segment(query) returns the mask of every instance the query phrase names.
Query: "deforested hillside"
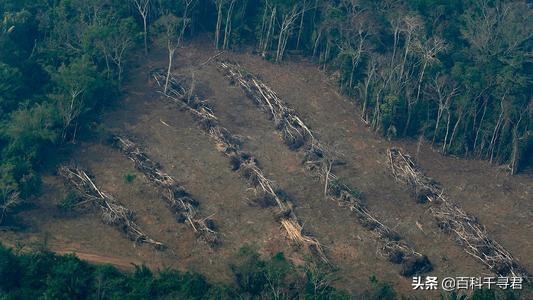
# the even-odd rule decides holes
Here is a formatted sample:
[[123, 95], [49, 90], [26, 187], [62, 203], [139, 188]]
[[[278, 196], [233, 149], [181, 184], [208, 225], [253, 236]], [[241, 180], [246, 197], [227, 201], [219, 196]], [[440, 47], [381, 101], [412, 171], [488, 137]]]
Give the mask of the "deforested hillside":
[[[130, 297], [324, 299], [339, 298], [386, 299], [404, 296], [416, 298], [456, 297], [492, 298], [530, 296], [532, 221], [531, 137], [530, 4], [523, 1], [377, 1], [150, 0], [30, 1], [0, 1], [0, 244], [0, 297]], [[467, 288], [417, 290], [415, 280], [435, 277], [499, 279], [497, 289], [474, 283]], [[32, 274], [34, 261], [59, 262], [54, 270]], [[73, 253], [92, 264], [49, 254]], [[71, 272], [80, 280], [68, 282], [58, 280]], [[508, 290], [499, 289], [505, 279], [515, 282]], [[102, 269], [100, 264], [112, 264], [121, 271]], [[140, 288], [143, 277], [153, 286]]]

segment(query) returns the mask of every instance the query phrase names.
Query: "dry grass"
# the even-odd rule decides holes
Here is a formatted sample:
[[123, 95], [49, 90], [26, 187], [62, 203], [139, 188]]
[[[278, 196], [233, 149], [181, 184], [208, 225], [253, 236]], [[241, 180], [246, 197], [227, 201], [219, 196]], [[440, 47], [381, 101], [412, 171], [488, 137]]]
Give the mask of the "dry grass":
[[[289, 239], [299, 245], [306, 245], [310, 252], [316, 255], [321, 259], [328, 262], [320, 243], [314, 238], [303, 233], [300, 223], [293, 209], [293, 204], [279, 193], [279, 187], [276, 187], [274, 183], [265, 176], [262, 170], [257, 164], [257, 160], [251, 154], [240, 151], [239, 138], [231, 133], [228, 129], [221, 126], [213, 111], [205, 100], [201, 100], [194, 92], [185, 87], [187, 84], [185, 79], [179, 81], [176, 77], [172, 76], [169, 87], [166, 94], [162, 93], [165, 97], [189, 112], [194, 116], [199, 126], [205, 132], [214, 140], [217, 150], [226, 155], [230, 160], [233, 170], [242, 172], [241, 174], [256, 191], [257, 194], [268, 194], [274, 199], [277, 205], [277, 216], [280, 216], [279, 221], [286, 232]], [[153, 71], [152, 76], [160, 88], [165, 80], [165, 76], [162, 72]]]
[[140, 244], [144, 243], [152, 245], [159, 250], [165, 249], [165, 245], [148, 237], [134, 221], [134, 213], [119, 203], [110, 195], [100, 190], [93, 181], [86, 171], [74, 166], [60, 166], [58, 170], [59, 175], [63, 177], [68, 183], [74, 187], [79, 195], [84, 200], [79, 204], [96, 204], [100, 209], [102, 213], [102, 221], [106, 224], [112, 225], [118, 228], [130, 239]]
[[[392, 263], [403, 263], [401, 274], [405, 276], [412, 276], [413, 274], [426, 272], [431, 270], [432, 266], [427, 257], [417, 252], [405, 242], [401, 240], [400, 235], [373, 217], [358, 194], [346, 185], [341, 183], [339, 179], [332, 171], [333, 166], [339, 162], [336, 154], [320, 143], [317, 137], [292, 108], [288, 107], [273, 90], [258, 78], [235, 63], [224, 61], [219, 61], [218, 68], [226, 77], [240, 86], [248, 97], [273, 120], [282, 139], [291, 150], [296, 150], [305, 146], [302, 163], [310, 173], [321, 179], [324, 186], [324, 196], [337, 202], [340, 206], [345, 207], [355, 213], [360, 224], [371, 231], [381, 243], [381, 251]], [[411, 264], [414, 260], [417, 264]]]
[[498, 275], [503, 276], [519, 276], [524, 278], [528, 278], [528, 273], [506, 249], [498, 243], [489, 237], [484, 226], [478, 222], [477, 218], [465, 212], [458, 206], [447, 199], [442, 188], [432, 179], [424, 175], [409, 155], [405, 154], [398, 148], [391, 148], [388, 152], [388, 157], [392, 174], [396, 180], [409, 186], [418, 202], [428, 202], [430, 205], [430, 211], [436, 220], [440, 228], [446, 232], [454, 233], [460, 243], [464, 248], [466, 252], [481, 261], [492, 271]]

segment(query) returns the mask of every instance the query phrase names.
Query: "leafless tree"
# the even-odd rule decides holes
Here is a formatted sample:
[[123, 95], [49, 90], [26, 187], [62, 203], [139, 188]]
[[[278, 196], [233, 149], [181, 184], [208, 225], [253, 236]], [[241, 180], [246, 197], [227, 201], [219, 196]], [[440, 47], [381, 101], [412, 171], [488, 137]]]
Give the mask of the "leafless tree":
[[283, 14], [282, 19], [278, 40], [278, 44], [276, 54], [276, 62], [280, 62], [283, 58], [287, 43], [290, 36], [294, 27], [294, 23], [301, 12], [298, 8], [298, 5], [294, 5], [293, 7], [289, 9], [286, 13]]
[[300, 18], [300, 23], [299, 23], [297, 39], [296, 46], [296, 50], [298, 50], [300, 45], [301, 37], [304, 27], [304, 21], [305, 13], [309, 8], [309, 2], [308, 4], [307, 0], [303, 0], [301, 7]]
[[161, 33], [163, 33], [164, 42], [166, 46], [168, 53], [168, 59], [167, 74], [164, 87], [164, 92], [166, 95], [168, 88], [169, 80], [175, 52], [179, 46], [181, 41], [181, 34], [185, 31], [179, 29], [181, 22], [175, 15], [169, 13], [157, 19], [156, 25]]
[[268, 27], [265, 38], [263, 39], [262, 40], [262, 56], [265, 57], [267, 51], [270, 46], [274, 29], [274, 23], [276, 18], [277, 8], [275, 5], [270, 6], [268, 0], [265, 5], [265, 10], [269, 12], [270, 16], [269, 20]]
[[191, 22], [189, 15], [190, 11], [189, 11], [196, 2], [198, 0], [183, 0], [184, 7], [182, 15], [182, 21], [181, 30], [178, 37], [178, 47], [182, 41], [185, 34], [185, 32]]
[[418, 40], [415, 46], [420, 53], [421, 58], [420, 60], [422, 65], [419, 76], [417, 86], [417, 93], [415, 98], [407, 97], [407, 108], [408, 106], [407, 115], [407, 120], [403, 132], [405, 136], [410, 125], [412, 114], [412, 106], [419, 102], [420, 97], [421, 89], [426, 69], [430, 63], [436, 60], [436, 55], [445, 49], [444, 42], [441, 38], [431, 38], [428, 42], [422, 43]]
[[419, 32], [422, 28], [422, 21], [418, 17], [412, 16], [405, 16], [402, 21], [402, 32], [404, 33], [405, 39], [404, 53], [402, 61], [400, 68], [399, 80], [402, 81], [405, 71], [407, 60], [412, 50], [412, 45], [413, 39]]
[[149, 54], [148, 53], [148, 40], [147, 42], [148, 36], [148, 24], [147, 24], [150, 5], [150, 0], [131, 0], [133, 3], [139, 14], [143, 20], [143, 27], [144, 47], [145, 55]]
[[337, 46], [341, 53], [350, 57], [351, 65], [350, 77], [348, 85], [349, 90], [351, 90], [353, 86], [354, 74], [363, 56], [364, 52], [366, 52], [366, 41], [368, 34], [362, 27], [357, 28], [354, 36], [350, 35], [350, 36], [343, 39], [341, 41]]
[[221, 30], [222, 21], [223, 7], [226, 2], [226, 0], [214, 0], [217, 10], [217, 19], [215, 33], [215, 49], [219, 49], [220, 32]]
[[9, 186], [0, 186], [0, 225], [2, 224], [4, 220], [7, 215], [14, 207], [20, 203], [20, 199], [19, 194], [13, 187]]
[[441, 119], [444, 111], [449, 111], [450, 106], [452, 98], [457, 95], [458, 89], [445, 77], [437, 74], [434, 79], [430, 87], [431, 94], [431, 98], [436, 100], [438, 106], [437, 117], [434, 130], [432, 144], [434, 144], [437, 137]]
[[223, 49], [227, 49], [229, 46], [229, 42], [231, 34], [232, 26], [232, 19], [233, 11], [236, 1], [237, 0], [230, 0], [229, 9], [228, 7], [226, 18], [224, 33]]

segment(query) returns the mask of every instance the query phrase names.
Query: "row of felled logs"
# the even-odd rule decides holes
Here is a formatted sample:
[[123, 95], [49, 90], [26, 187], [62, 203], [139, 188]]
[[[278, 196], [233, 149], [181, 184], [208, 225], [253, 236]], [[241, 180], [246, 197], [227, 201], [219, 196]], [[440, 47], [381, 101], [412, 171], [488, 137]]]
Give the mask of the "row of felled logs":
[[95, 206], [102, 212], [102, 221], [106, 224], [114, 226], [127, 236], [131, 240], [137, 243], [141, 244], [145, 243], [153, 246], [159, 250], [165, 249], [165, 245], [148, 237], [134, 221], [135, 217], [133, 212], [120, 204], [110, 195], [100, 190], [95, 184], [87, 172], [75, 166], [68, 166], [64, 165], [59, 167], [58, 174], [70, 185], [75, 189], [77, 194], [87, 206]]
[[163, 198], [172, 212], [176, 216], [176, 220], [181, 223], [185, 222], [190, 225], [200, 240], [204, 241], [212, 247], [217, 245], [220, 241], [216, 232], [214, 223], [211, 219], [198, 217], [198, 210], [199, 202], [192, 198], [188, 192], [171, 176], [163, 171], [158, 163], [153, 161], [131, 140], [123, 136], [115, 135], [111, 137], [112, 145], [119, 149], [122, 153], [132, 161], [137, 169], [146, 176], [148, 180], [163, 190]]
[[527, 272], [511, 254], [511, 253], [498, 243], [489, 237], [484, 226], [480, 224], [477, 218], [467, 213], [458, 206], [447, 199], [441, 187], [432, 179], [423, 174], [410, 156], [404, 153], [399, 148], [390, 148], [387, 153], [392, 174], [396, 180], [408, 186], [417, 202], [430, 204], [430, 213], [434, 216], [439, 227], [444, 231], [450, 233], [455, 234], [460, 245], [462, 245], [465, 251], [482, 262], [492, 271], [498, 275], [503, 276], [511, 276], [528, 278]]
[[301, 119], [296, 114], [294, 110], [285, 105], [273, 90], [252, 74], [246, 73], [243, 74], [243, 70], [236, 64], [225, 61], [220, 61], [218, 67], [232, 82], [239, 85], [249, 98], [253, 100], [255, 104], [261, 107], [267, 112], [269, 117], [275, 122], [276, 128], [280, 133], [283, 140], [292, 150], [296, 150], [305, 144], [307, 140], [313, 139], [313, 135], [311, 131]]
[[326, 196], [336, 201], [340, 206], [345, 207], [354, 212], [360, 224], [372, 232], [381, 243], [382, 253], [393, 263], [402, 264], [401, 274], [405, 276], [426, 272], [432, 270], [432, 265], [427, 257], [417, 252], [401, 239], [400, 235], [373, 217], [358, 194], [340, 181], [331, 170], [333, 165], [337, 164], [337, 159], [321, 145], [316, 136], [297, 114], [294, 109], [288, 107], [273, 90], [257, 77], [249, 73], [237, 64], [226, 61], [218, 61], [218, 68], [232, 83], [240, 86], [247, 96], [273, 120], [277, 129], [286, 145], [293, 150], [303, 148], [303, 159], [302, 163], [310, 173], [319, 177], [324, 183], [324, 191]]
[[[327, 261], [321, 245], [316, 239], [306, 234], [293, 209], [293, 205], [285, 195], [283, 191], [265, 176], [257, 161], [254, 156], [241, 150], [241, 141], [226, 128], [221, 126], [213, 111], [205, 100], [200, 99], [192, 92], [187, 89], [185, 81], [181, 82], [173, 75], [169, 80], [170, 83], [166, 94], [162, 93], [165, 97], [191, 113], [202, 130], [208, 134], [215, 142], [217, 150], [221, 152], [230, 159], [232, 170], [240, 173], [254, 189], [258, 198], [254, 200], [264, 206], [269, 206], [271, 205], [276, 207], [276, 218], [286, 232], [289, 239], [299, 245], [305, 245], [309, 251], [323, 260]], [[157, 84], [161, 87], [165, 81], [165, 77], [164, 73], [155, 71], [152, 74]]]

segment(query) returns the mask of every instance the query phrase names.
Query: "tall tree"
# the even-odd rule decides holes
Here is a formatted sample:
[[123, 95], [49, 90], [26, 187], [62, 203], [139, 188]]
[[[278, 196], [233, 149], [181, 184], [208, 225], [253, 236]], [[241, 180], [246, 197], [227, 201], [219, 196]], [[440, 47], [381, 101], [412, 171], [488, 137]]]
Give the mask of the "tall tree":
[[145, 55], [149, 54], [148, 53], [148, 21], [150, 5], [150, 0], [130, 0], [132, 1], [134, 6], [141, 17], [143, 21], [143, 27], [144, 47]]
[[59, 114], [63, 122], [61, 138], [65, 142], [73, 126], [75, 131], [71, 133], [73, 142], [76, 138], [77, 124], [73, 125], [77, 120], [79, 116], [93, 107], [95, 100], [91, 98], [92, 94], [98, 83], [99, 77], [96, 68], [86, 56], [72, 62], [68, 65], [63, 65], [55, 72], [52, 75], [53, 80], [57, 86], [57, 90], [49, 96], [55, 101], [58, 108]]
[[169, 81], [173, 60], [174, 55], [182, 40], [182, 35], [185, 31], [179, 27], [187, 24], [174, 15], [169, 13], [161, 17], [156, 21], [155, 25], [158, 29], [158, 31], [161, 35], [162, 44], [165, 42], [168, 53], [168, 59], [167, 74], [165, 82], [164, 91], [165, 95], [167, 93]]

